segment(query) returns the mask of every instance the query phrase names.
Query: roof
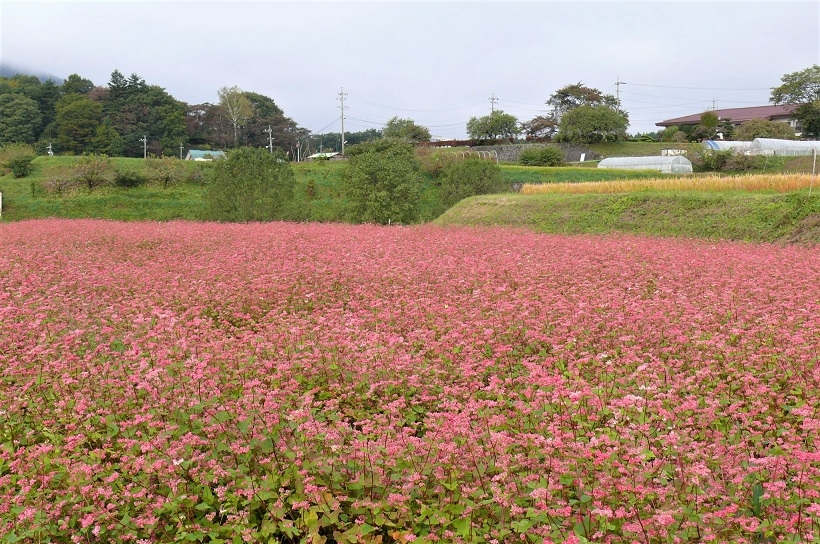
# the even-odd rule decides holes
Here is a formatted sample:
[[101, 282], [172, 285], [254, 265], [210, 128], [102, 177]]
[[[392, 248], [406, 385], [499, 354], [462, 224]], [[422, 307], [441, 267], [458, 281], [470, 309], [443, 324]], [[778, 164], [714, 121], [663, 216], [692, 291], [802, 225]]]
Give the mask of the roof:
[[[797, 107], [793, 105], [769, 105], [764, 106], [710, 110], [722, 120], [730, 120], [735, 124], [739, 124], [754, 119], [760, 119], [773, 120], [779, 118], [791, 118], [793, 110]], [[697, 114], [666, 120], [656, 123], [656, 126], [691, 125], [695, 125], [700, 123], [703, 112]]]
[[225, 158], [225, 152], [220, 150], [198, 150], [192, 149], [188, 151], [186, 158], [190, 160], [206, 159], [206, 156], [210, 156], [210, 158]]
[[307, 159], [324, 158], [330, 158], [339, 155], [339, 153], [337, 152], [323, 152], [319, 153], [316, 153], [311, 155], [307, 157]]

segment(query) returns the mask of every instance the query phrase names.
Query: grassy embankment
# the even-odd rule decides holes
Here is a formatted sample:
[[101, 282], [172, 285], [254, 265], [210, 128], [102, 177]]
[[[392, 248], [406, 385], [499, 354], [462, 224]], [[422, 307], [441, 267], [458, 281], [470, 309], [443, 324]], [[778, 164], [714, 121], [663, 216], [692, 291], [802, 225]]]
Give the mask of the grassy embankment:
[[[33, 163], [34, 169], [28, 178], [14, 179], [10, 174], [0, 178], [0, 191], [3, 195], [3, 222], [48, 217], [71, 218], [97, 218], [128, 221], [143, 220], [165, 221], [177, 219], [200, 220], [205, 207], [204, 197], [207, 190], [207, 175], [194, 176], [199, 180], [180, 183], [167, 188], [149, 181], [136, 187], [109, 185], [90, 191], [80, 187], [62, 195], [52, 194], [45, 190], [44, 182], [48, 180], [48, 169], [53, 165], [69, 165], [76, 157], [37, 157]], [[295, 163], [293, 167], [296, 178], [295, 197], [302, 205], [306, 219], [313, 221], [328, 222], [345, 220], [347, 203], [341, 190], [342, 163], [337, 162]], [[425, 221], [430, 220], [443, 211], [437, 208], [437, 196], [432, 177], [424, 180], [422, 199], [422, 213]], [[119, 172], [132, 172], [146, 179], [150, 177], [143, 159], [113, 158], [112, 163]], [[210, 167], [201, 163], [188, 163], [193, 173], [195, 169]]]
[[[434, 221], [441, 225], [501, 225], [531, 228], [542, 232], [575, 234], [620, 232], [653, 235], [741, 240], [753, 242], [778, 242], [814, 245], [820, 242], [820, 189], [817, 178], [807, 174], [787, 174], [782, 173], [738, 176], [675, 176], [601, 181], [594, 183], [533, 184], [524, 186], [521, 194], [481, 196], [463, 200]], [[780, 172], [811, 172], [810, 157], [801, 157], [781, 162]]]

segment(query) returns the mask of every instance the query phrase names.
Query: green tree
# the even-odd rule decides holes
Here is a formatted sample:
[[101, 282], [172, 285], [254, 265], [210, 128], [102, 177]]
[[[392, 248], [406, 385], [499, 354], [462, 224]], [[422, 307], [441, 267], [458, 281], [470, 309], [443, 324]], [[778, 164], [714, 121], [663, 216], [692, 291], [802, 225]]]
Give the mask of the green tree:
[[60, 99], [56, 106], [57, 112], [56, 122], [57, 128], [57, 141], [61, 150], [80, 154], [90, 150], [95, 142], [95, 138], [102, 119], [102, 105], [79, 94], [69, 94]]
[[559, 141], [581, 143], [596, 143], [606, 141], [616, 141], [626, 139], [626, 129], [628, 125], [628, 119], [625, 113], [613, 109], [605, 104], [595, 106], [580, 106], [571, 110], [562, 116], [560, 123], [560, 130], [558, 136]]
[[820, 65], [815, 65], [800, 71], [787, 74], [781, 78], [782, 84], [772, 90], [770, 99], [772, 103], [780, 105], [785, 104], [796, 106], [793, 116], [801, 124], [803, 135], [815, 138], [820, 138]]
[[11, 143], [20, 143], [31, 144], [35, 142], [42, 119], [37, 103], [33, 99], [21, 94], [0, 94], [0, 145]]
[[558, 122], [554, 116], [537, 116], [532, 119], [521, 124], [522, 131], [524, 132], [525, 136], [528, 141], [549, 141], [554, 137], [558, 130]]
[[403, 139], [414, 143], [425, 142], [429, 142], [431, 138], [430, 130], [425, 127], [417, 124], [411, 119], [400, 118], [396, 116], [388, 120], [382, 131], [383, 138], [392, 138]]
[[513, 115], [504, 113], [502, 110], [495, 110], [489, 115], [481, 117], [471, 117], [466, 126], [467, 132], [471, 139], [478, 140], [487, 140], [496, 141], [500, 139], [510, 139], [515, 137], [520, 131], [517, 118]]
[[665, 127], [661, 132], [658, 139], [662, 142], [672, 142], [675, 134], [682, 132], [679, 126], [675, 125], [670, 125], [672, 126]]
[[441, 184], [439, 194], [442, 203], [448, 208], [465, 198], [476, 195], [500, 193], [511, 190], [511, 185], [504, 178], [499, 167], [493, 162], [484, 159], [472, 157], [452, 164], [446, 168], [441, 178]]
[[734, 131], [734, 139], [741, 141], [751, 141], [757, 138], [765, 138], [786, 139], [795, 140], [796, 136], [794, 131], [788, 123], [782, 122], [772, 121], [764, 119], [752, 119], [737, 127]]
[[123, 140], [114, 128], [106, 121], [98, 125], [91, 147], [95, 153], [110, 156], [120, 156], [123, 152]]
[[403, 140], [383, 139], [356, 145], [348, 149], [348, 159], [343, 176], [344, 192], [350, 203], [351, 219], [357, 222], [369, 222], [381, 224], [395, 223], [408, 224], [418, 220], [421, 189], [420, 165], [411, 144]]
[[75, 73], [68, 76], [63, 82], [62, 86], [60, 87], [60, 91], [63, 96], [70, 94], [78, 94], [85, 95], [89, 93], [94, 89], [94, 85], [92, 81], [84, 78]]
[[603, 105], [615, 110], [619, 109], [619, 105], [615, 96], [604, 94], [598, 89], [585, 86], [581, 81], [575, 84], [568, 85], [554, 92], [545, 103], [552, 107], [553, 116], [559, 120], [565, 114], [572, 110], [582, 106], [596, 106]]
[[223, 109], [233, 129], [234, 141], [234, 146], [238, 146], [238, 130], [241, 124], [253, 116], [253, 107], [250, 100], [238, 86], [231, 87], [223, 87], [218, 90], [219, 104]]
[[272, 153], [260, 148], [241, 147], [229, 152], [226, 158], [215, 162], [212, 174], [211, 184], [206, 194], [206, 219], [233, 222], [271, 221], [292, 218], [295, 177], [290, 165], [280, 150]]

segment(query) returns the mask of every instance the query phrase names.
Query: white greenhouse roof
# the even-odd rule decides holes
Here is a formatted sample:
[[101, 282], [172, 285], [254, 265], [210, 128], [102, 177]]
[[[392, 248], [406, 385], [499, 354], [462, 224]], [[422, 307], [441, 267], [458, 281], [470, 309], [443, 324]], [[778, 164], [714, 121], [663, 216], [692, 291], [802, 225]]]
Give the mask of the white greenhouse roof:
[[752, 143], [748, 141], [710, 140], [706, 140], [702, 143], [709, 149], [716, 150], [729, 150], [746, 151]]
[[813, 151], [820, 151], [820, 141], [803, 141], [762, 138], [757, 138], [751, 142], [749, 149], [750, 154], [791, 156], [808, 155], [812, 155]]
[[666, 173], [692, 173], [692, 163], [686, 158], [679, 155], [666, 156], [615, 157], [603, 159], [598, 164], [598, 168], [649, 170], [656, 170]]

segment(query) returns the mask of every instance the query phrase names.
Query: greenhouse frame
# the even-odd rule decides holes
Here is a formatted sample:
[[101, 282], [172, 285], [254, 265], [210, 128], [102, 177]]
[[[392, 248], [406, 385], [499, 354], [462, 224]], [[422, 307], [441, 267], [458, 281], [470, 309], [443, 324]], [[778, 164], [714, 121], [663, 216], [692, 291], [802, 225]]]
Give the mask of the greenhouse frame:
[[755, 155], [799, 156], [811, 155], [815, 152], [820, 152], [820, 141], [802, 141], [761, 138], [757, 138], [752, 141], [748, 153]]
[[662, 173], [692, 173], [692, 163], [686, 158], [679, 155], [672, 156], [650, 156], [628, 157], [617, 157], [605, 158], [599, 162], [598, 168], [641, 170], [657, 170]]
[[720, 151], [731, 150], [740, 153], [745, 153], [749, 148], [752, 142], [746, 141], [736, 141], [714, 140], [704, 140], [703, 142], [704, 146], [711, 150]]

